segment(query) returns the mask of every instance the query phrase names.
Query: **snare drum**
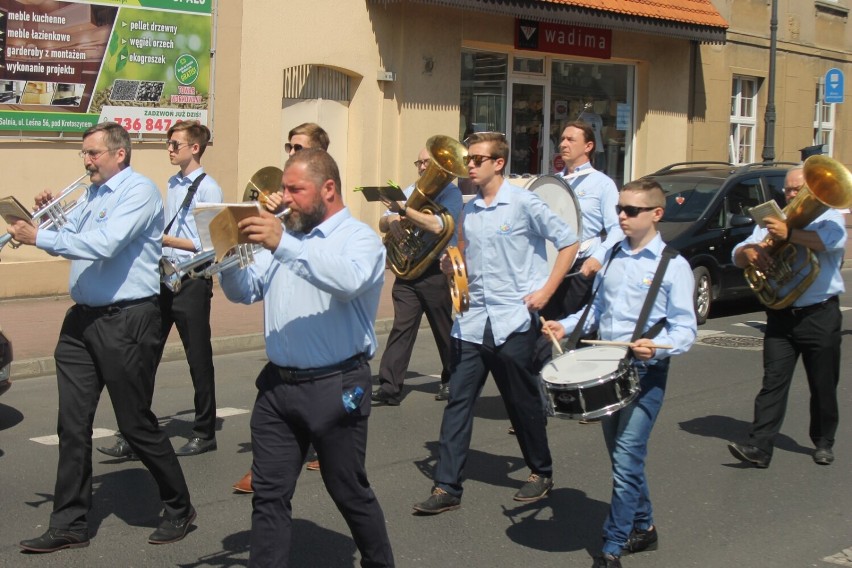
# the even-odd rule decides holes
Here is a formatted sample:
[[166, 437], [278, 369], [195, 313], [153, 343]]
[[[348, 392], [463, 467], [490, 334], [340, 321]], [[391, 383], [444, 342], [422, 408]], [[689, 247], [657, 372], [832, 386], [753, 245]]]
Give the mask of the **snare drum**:
[[611, 414], [627, 406], [638, 396], [640, 389], [637, 371], [625, 358], [627, 348], [607, 346], [594, 346], [565, 353], [545, 365], [541, 372], [541, 377], [551, 409], [556, 416], [567, 418], [593, 419]]

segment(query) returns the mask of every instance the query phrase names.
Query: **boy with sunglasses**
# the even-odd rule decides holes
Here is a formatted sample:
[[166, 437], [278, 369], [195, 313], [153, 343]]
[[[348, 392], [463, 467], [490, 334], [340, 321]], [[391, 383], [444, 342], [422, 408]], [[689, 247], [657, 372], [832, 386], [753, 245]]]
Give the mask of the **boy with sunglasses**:
[[[690, 266], [684, 258], [677, 256], [670, 260], [640, 338], [630, 346], [640, 383], [640, 392], [636, 400], [626, 407], [602, 419], [603, 434], [612, 465], [613, 485], [610, 511], [603, 528], [604, 543], [601, 556], [595, 559], [594, 568], [620, 568], [621, 554], [657, 548], [657, 536], [644, 468], [650, 434], [663, 402], [669, 366], [669, 356], [687, 352], [696, 338], [697, 326], [693, 300], [693, 280]], [[620, 226], [626, 238], [608, 252], [596, 280], [599, 290], [595, 296], [583, 329], [584, 334], [598, 329], [602, 340], [630, 342], [665, 247], [656, 225], [664, 214], [665, 196], [657, 182], [640, 180], [626, 184], [620, 193], [616, 208]], [[578, 325], [583, 312], [581, 310], [562, 320], [545, 322], [544, 327], [559, 340]], [[657, 322], [664, 322], [654, 339], [643, 337]]]
[[[159, 297], [162, 322], [158, 361], [161, 357], [172, 326], [176, 326], [184, 347], [194, 389], [195, 422], [189, 441], [174, 452], [179, 456], [191, 456], [215, 450], [217, 446], [215, 437], [216, 411], [214, 372], [210, 322], [213, 283], [211, 278], [192, 278], [184, 277], [178, 294], [161, 283]], [[165, 210], [166, 227], [163, 237], [163, 257], [176, 265], [187, 260], [202, 250], [193, 210], [197, 203], [222, 203], [224, 194], [214, 179], [205, 173], [201, 165], [201, 158], [210, 140], [210, 129], [197, 121], [183, 121], [175, 124], [168, 130], [166, 147], [171, 164], [178, 167], [179, 171], [169, 179]], [[97, 447], [101, 453], [118, 458], [132, 458], [134, 453], [120, 432], [113, 447]]]
[[[514, 496], [515, 501], [530, 502], [544, 498], [552, 488], [552, 461], [547, 439], [545, 410], [537, 377], [533, 370], [532, 352], [538, 335], [537, 312], [547, 303], [573, 261], [578, 247], [576, 234], [564, 221], [555, 215], [537, 195], [506, 182], [503, 174], [509, 150], [504, 134], [476, 133], [467, 139], [468, 149], [467, 163], [470, 179], [479, 188], [475, 197], [464, 206], [461, 219], [462, 231], [459, 241], [464, 248], [469, 285], [470, 309], [455, 320], [452, 332], [449, 401], [444, 411], [432, 495], [426, 500], [413, 506], [419, 514], [436, 514], [459, 508], [461, 499], [463, 470], [471, 439], [475, 405], [489, 372], [493, 375], [516, 433], [524, 459], [531, 472], [526, 482]], [[553, 269], [548, 273], [544, 240], [552, 241], [559, 250]], [[447, 275], [454, 272], [445, 254], [440, 266]]]

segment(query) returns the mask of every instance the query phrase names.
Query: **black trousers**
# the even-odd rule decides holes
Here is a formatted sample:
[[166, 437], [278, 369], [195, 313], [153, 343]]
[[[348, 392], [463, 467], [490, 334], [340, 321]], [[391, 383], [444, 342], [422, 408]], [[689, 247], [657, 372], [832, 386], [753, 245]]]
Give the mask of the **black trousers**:
[[380, 364], [379, 373], [380, 388], [392, 396], [398, 396], [401, 392], [422, 317], [425, 312], [442, 364], [441, 383], [449, 382], [450, 370], [450, 334], [452, 326], [452, 301], [446, 276], [441, 272], [437, 262], [431, 265], [424, 274], [413, 280], [395, 279], [392, 290], [392, 297], [394, 308], [394, 320]]
[[55, 353], [59, 399], [58, 423], [59, 455], [51, 528], [74, 530], [88, 530], [87, 517], [92, 501], [92, 426], [100, 395], [105, 385], [109, 393], [118, 425], [136, 454], [156, 480], [167, 518], [178, 518], [188, 515], [190, 508], [190, 497], [184, 476], [169, 440], [159, 428], [157, 418], [151, 411], [161, 318], [156, 299], [125, 308], [88, 308], [76, 305], [69, 309], [63, 323]]
[[169, 334], [173, 324], [177, 327], [185, 352], [194, 389], [194, 399], [195, 417], [193, 436], [208, 440], [215, 438], [216, 418], [216, 406], [213, 355], [212, 351], [210, 319], [213, 284], [212, 279], [196, 279], [186, 278], [182, 283], [180, 292], [176, 295], [165, 286], [161, 286], [159, 302], [162, 320], [162, 333], [158, 361], [161, 357]]
[[434, 485], [459, 498], [462, 494], [463, 473], [472, 435], [475, 405], [490, 371], [501, 394], [527, 467], [534, 473], [547, 477], [552, 477], [552, 460], [547, 438], [545, 404], [538, 377], [532, 371], [532, 350], [538, 334], [535, 325], [525, 332], [513, 333], [501, 346], [495, 346], [489, 320], [486, 326], [483, 345], [453, 339], [453, 368], [450, 383], [450, 398], [443, 415], [439, 445], [439, 459], [435, 472]]
[[[258, 393], [251, 419], [253, 458], [252, 472], [254, 489], [249, 566], [283, 568], [288, 565], [291, 543], [292, 499], [309, 444], [315, 447], [322, 465], [320, 472], [327, 490], [347, 523], [361, 555], [363, 567], [393, 567], [394, 561], [382, 509], [368, 481], [365, 466], [368, 418], [370, 411], [371, 374], [369, 364], [364, 362], [352, 370], [334, 373], [317, 379], [287, 382], [279, 375], [278, 368], [270, 363], [261, 372], [256, 382]], [[342, 392], [359, 386], [364, 392], [359, 409], [347, 414], [342, 401]]]
[[764, 372], [762, 387], [755, 400], [754, 417], [749, 436], [749, 443], [771, 454], [776, 436], [780, 430], [785, 416], [789, 391], [798, 357], [802, 357], [810, 391], [810, 419], [809, 436], [817, 448], [829, 448], [833, 446], [839, 419], [837, 392], [840, 370], [842, 317], [837, 296], [826, 302], [800, 309], [768, 310], [763, 354]]

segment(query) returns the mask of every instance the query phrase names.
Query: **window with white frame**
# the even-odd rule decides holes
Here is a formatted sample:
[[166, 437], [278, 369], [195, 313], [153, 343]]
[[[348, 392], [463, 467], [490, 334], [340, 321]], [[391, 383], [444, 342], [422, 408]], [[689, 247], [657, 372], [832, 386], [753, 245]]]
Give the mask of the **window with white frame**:
[[824, 144], [823, 153], [831, 156], [833, 153], [833, 145], [835, 126], [835, 104], [827, 103], [823, 103], [822, 88], [818, 83], [816, 89], [814, 122], [813, 123], [814, 132], [813, 141], [814, 145]]
[[732, 82], [731, 109], [731, 123], [729, 143], [729, 159], [733, 164], [750, 163], [755, 161], [755, 145], [757, 118], [757, 98], [758, 82], [757, 78], [734, 76]]

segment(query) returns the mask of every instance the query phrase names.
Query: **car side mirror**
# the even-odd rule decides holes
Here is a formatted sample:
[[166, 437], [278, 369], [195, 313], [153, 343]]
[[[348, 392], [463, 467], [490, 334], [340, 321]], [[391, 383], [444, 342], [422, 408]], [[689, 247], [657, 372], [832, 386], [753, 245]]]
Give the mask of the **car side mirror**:
[[730, 219], [730, 227], [735, 228], [746, 227], [754, 224], [754, 220], [750, 216], [746, 215], [738, 214], [733, 214]]

